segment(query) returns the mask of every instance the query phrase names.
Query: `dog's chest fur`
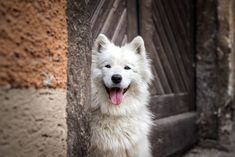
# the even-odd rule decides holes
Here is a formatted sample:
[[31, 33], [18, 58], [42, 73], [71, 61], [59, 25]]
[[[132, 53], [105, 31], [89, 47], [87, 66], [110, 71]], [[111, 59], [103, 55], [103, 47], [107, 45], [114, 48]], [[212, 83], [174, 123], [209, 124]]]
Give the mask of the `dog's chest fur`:
[[115, 153], [116, 152], [125, 152], [125, 150], [130, 150], [132, 149], [147, 136], [150, 126], [151, 120], [149, 116], [148, 115], [147, 111], [143, 110], [141, 113], [130, 116], [118, 116], [116, 117], [105, 115], [100, 114], [99, 111], [95, 111], [92, 118], [91, 125], [92, 136], [91, 143], [95, 146], [97, 150], [96, 152], [103, 151]]

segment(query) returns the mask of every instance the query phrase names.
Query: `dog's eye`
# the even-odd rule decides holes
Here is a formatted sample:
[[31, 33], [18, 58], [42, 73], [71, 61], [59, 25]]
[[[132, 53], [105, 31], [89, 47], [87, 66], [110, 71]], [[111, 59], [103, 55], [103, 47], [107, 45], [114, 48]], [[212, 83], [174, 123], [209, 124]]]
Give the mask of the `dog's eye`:
[[108, 64], [104, 66], [107, 68], [111, 68], [112, 67]]
[[125, 70], [129, 70], [132, 69], [128, 66], [125, 66], [124, 68]]

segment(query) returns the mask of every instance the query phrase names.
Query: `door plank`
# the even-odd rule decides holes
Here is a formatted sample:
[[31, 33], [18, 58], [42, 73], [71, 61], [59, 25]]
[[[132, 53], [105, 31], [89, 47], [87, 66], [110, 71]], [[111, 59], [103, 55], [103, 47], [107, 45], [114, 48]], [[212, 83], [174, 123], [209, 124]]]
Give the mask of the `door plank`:
[[[169, 6], [169, 2], [167, 1], [158, 1], [159, 3], [157, 4], [160, 4], [158, 8], [160, 9], [164, 9], [161, 11], [165, 13], [165, 17], [163, 18], [161, 18], [165, 29], [165, 33], [166, 33], [168, 38], [170, 50], [172, 51], [173, 61], [175, 58], [175, 61], [174, 66], [172, 63], [172, 67], [176, 66], [179, 71], [180, 75], [179, 81], [183, 84], [183, 89], [188, 85], [187, 83], [185, 84], [184, 80], [186, 80], [186, 82], [190, 82], [188, 80], [188, 76], [186, 73], [186, 68], [182, 63], [182, 56], [180, 56], [180, 50], [178, 49], [178, 45], [179, 45], [178, 41], [180, 37], [175, 34], [175, 28], [178, 24], [178, 22], [174, 20], [173, 21], [174, 15], [171, 13], [173, 13], [173, 9], [172, 11], [168, 11]], [[181, 92], [185, 91], [187, 90], [181, 90]], [[184, 41], [184, 43], [188, 42], [189, 41]], [[190, 54], [191, 50], [187, 53]], [[187, 44], [182, 44], [185, 45], [186, 45], [187, 48]], [[187, 23], [184, 24], [187, 25]], [[188, 29], [188, 27], [185, 28]], [[186, 8], [185, 9], [186, 11]]]
[[127, 0], [127, 13], [128, 11], [127, 17], [127, 21], [128, 25], [127, 30], [127, 38], [129, 43], [134, 37], [138, 35], [138, 26], [137, 17], [138, 19], [137, 14], [137, 8], [138, 10], [136, 2], [138, 1], [135, 0]]
[[106, 20], [112, 9], [114, 4], [114, 0], [110, 0], [108, 1], [102, 0], [97, 7], [95, 12], [94, 13], [93, 15], [92, 13], [91, 24], [91, 30], [93, 39], [95, 39], [98, 35], [102, 29], [102, 28], [106, 26], [104, 26]]
[[101, 31], [101, 33], [104, 33], [109, 39], [113, 39], [112, 38], [114, 34], [116, 29], [118, 28], [116, 28], [118, 25], [119, 19], [120, 19], [124, 10], [126, 6], [126, 1], [124, 0], [116, 0], [114, 4], [115, 4], [113, 8], [111, 10], [107, 18]]
[[[180, 73], [178, 65], [176, 63], [177, 61], [175, 55], [175, 49], [172, 47], [175, 42], [172, 42], [172, 36], [171, 32], [173, 31], [169, 25], [167, 14], [168, 11], [165, 11], [162, 5], [161, 1], [154, 1], [153, 6], [154, 13], [153, 18], [155, 26], [155, 28], [157, 31], [158, 32], [157, 35], [161, 37], [162, 41], [163, 52], [166, 56], [166, 57], [170, 64], [170, 68], [171, 68], [174, 74], [174, 76], [170, 78], [173, 80], [175, 80], [176, 84], [174, 86], [174, 91], [178, 92], [182, 92], [186, 90], [184, 90], [183, 79], [181, 73]], [[178, 23], [174, 23], [174, 25], [176, 24]]]
[[122, 39], [124, 38], [127, 28], [127, 9], [125, 8], [122, 13], [121, 17], [119, 19], [115, 30], [111, 40], [112, 41], [116, 44], [120, 46], [122, 45]]
[[151, 141], [152, 141], [152, 151], [153, 156], [158, 157], [164, 157], [171, 156], [176, 153], [181, 152], [192, 146], [197, 140], [197, 127], [195, 123], [196, 123], [196, 113], [194, 112], [187, 112], [189, 113], [185, 113], [160, 119], [161, 120], [155, 120], [154, 124], [156, 125], [152, 131]]
[[151, 98], [150, 107], [151, 111], [155, 114], [155, 119], [163, 118], [165, 117], [174, 115], [179, 114], [184, 112], [188, 112], [194, 110], [193, 104], [190, 103], [192, 103], [191, 96], [187, 93], [176, 93], [178, 94], [159, 95], [154, 96]]
[[139, 5], [140, 11], [140, 27], [140, 34], [143, 38], [144, 39], [146, 48], [149, 53], [149, 55], [153, 61], [152, 63], [154, 68], [151, 69], [155, 70], [156, 75], [159, 79], [159, 81], [154, 80], [154, 82], [156, 82], [157, 83], [152, 85], [156, 86], [155, 89], [162, 89], [164, 90], [151, 91], [151, 94], [154, 95], [168, 94], [172, 92], [168, 78], [166, 73], [165, 68], [163, 64], [160, 60], [159, 53], [156, 52], [160, 52], [159, 47], [153, 41], [153, 34], [155, 33], [155, 29], [153, 25], [152, 14], [152, 0], [141, 0]]

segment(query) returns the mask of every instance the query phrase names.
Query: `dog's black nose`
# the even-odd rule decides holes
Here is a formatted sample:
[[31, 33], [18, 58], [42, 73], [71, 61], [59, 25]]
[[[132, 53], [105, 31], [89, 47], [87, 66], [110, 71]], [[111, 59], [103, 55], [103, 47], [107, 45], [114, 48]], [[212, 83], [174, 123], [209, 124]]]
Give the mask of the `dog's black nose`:
[[121, 82], [122, 80], [122, 76], [118, 74], [114, 74], [111, 78], [111, 79], [113, 82], [113, 83], [117, 84]]

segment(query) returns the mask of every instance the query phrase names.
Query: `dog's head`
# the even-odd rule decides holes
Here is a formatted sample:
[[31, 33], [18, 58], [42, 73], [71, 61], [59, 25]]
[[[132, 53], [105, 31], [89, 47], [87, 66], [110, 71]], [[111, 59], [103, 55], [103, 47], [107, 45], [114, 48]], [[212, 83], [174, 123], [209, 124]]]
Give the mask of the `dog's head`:
[[[106, 93], [109, 102], [114, 105], [121, 105], [126, 98], [125, 98], [128, 94], [134, 96], [138, 96], [138, 92], [142, 92], [140, 91], [146, 89], [142, 87], [147, 85], [152, 79], [152, 75], [149, 60], [146, 55], [144, 43], [143, 39], [139, 35], [135, 38], [128, 44], [122, 47], [115, 46], [114, 44], [110, 42], [108, 38], [104, 35], [100, 34], [96, 40], [93, 48], [92, 65], [92, 80], [98, 88], [103, 88]], [[101, 90], [103, 89], [96, 89]]]

